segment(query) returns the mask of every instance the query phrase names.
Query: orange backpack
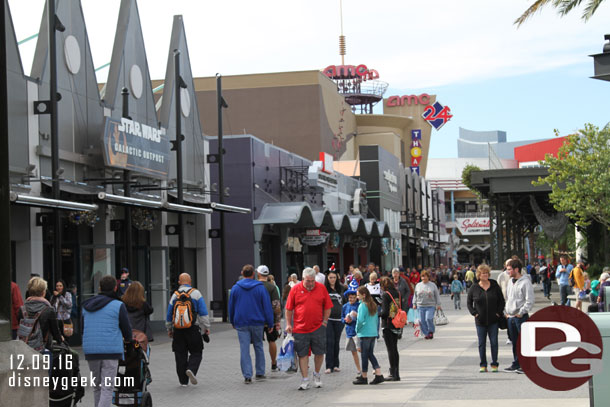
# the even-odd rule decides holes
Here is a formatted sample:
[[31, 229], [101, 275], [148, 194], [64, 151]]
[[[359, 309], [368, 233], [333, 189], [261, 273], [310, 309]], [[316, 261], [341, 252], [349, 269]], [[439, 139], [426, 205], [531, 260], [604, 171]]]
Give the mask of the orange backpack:
[[[394, 317], [393, 316], [391, 321], [395, 328], [400, 329], [404, 327], [406, 325], [407, 321], [407, 313], [403, 310], [401, 308], [396, 302], [393, 297], [389, 292], [390, 291], [385, 291], [390, 297], [392, 300], [397, 309], [395, 316]], [[399, 295], [399, 302], [401, 302], [400, 296], [400, 292]]]
[[193, 319], [194, 317], [193, 306], [191, 298], [191, 292], [195, 289], [192, 288], [185, 292], [181, 292], [177, 291], [174, 293], [177, 297], [174, 305], [173, 314], [173, 325], [174, 329], [186, 329], [192, 327], [194, 322]]

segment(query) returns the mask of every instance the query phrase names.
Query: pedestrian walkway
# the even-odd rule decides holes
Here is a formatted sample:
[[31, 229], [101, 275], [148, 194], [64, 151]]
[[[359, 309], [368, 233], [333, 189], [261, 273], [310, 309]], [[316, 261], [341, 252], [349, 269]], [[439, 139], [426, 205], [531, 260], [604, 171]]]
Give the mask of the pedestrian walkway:
[[[322, 375], [324, 388], [299, 391], [300, 373], [271, 373], [266, 343], [267, 379], [244, 385], [239, 366], [239, 345], [235, 331], [227, 324], [214, 324], [212, 328], [211, 343], [205, 345], [203, 362], [198, 375], [199, 382], [197, 386], [180, 387], [175, 372], [174, 356], [169, 342], [152, 344], [151, 367], [153, 381], [149, 388], [156, 406], [181, 405], [194, 402], [198, 405], [221, 406], [378, 406], [438, 407], [444, 405], [459, 407], [488, 404], [497, 407], [587, 407], [589, 403], [587, 384], [568, 392], [551, 392], [536, 386], [523, 374], [502, 372], [494, 373], [479, 373], [478, 349], [474, 322], [465, 307], [465, 295], [462, 299], [462, 311], [455, 311], [448, 295], [442, 295], [442, 304], [450, 323], [438, 328], [432, 341], [413, 337], [413, 328], [406, 328], [403, 339], [399, 341], [401, 382], [385, 382], [379, 385], [355, 386], [351, 384], [356, 372], [350, 352], [341, 351], [341, 372]], [[506, 344], [506, 331], [500, 331], [500, 369], [509, 365], [512, 360], [512, 347]], [[375, 351], [385, 376], [389, 366], [384, 343], [382, 338], [376, 343]], [[550, 304], [535, 285], [537, 310]], [[83, 406], [92, 405], [92, 391], [88, 389]], [[83, 359], [82, 368], [83, 374], [88, 374], [87, 364]], [[345, 334], [340, 348], [344, 349]], [[314, 366], [311, 358], [310, 369]]]

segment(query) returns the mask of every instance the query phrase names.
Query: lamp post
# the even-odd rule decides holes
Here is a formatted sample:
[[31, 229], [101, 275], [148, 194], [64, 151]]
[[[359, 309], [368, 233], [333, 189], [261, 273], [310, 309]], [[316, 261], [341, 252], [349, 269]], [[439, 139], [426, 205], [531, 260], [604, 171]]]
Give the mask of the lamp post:
[[[222, 95], [222, 76], [217, 73], [217, 100], [218, 122], [218, 156], [217, 160], [218, 166], [218, 180], [219, 202], [222, 206], [224, 203], [224, 195], [223, 158], [224, 153], [223, 142], [222, 108], [228, 108], [228, 106]], [[225, 239], [225, 226], [224, 211], [220, 211], [220, 251], [221, 273], [222, 298], [223, 306], [223, 322], [228, 322], [228, 299], [226, 283]]]
[[[57, 90], [57, 72], [56, 31], [64, 32], [65, 28], [61, 23], [56, 15], [55, 0], [48, 0], [47, 4], [49, 44], [50, 102], [51, 164], [52, 190], [52, 198], [58, 200], [60, 197], [60, 190], [59, 179], [61, 172], [59, 165], [59, 142], [58, 119], [58, 106], [59, 96]], [[53, 285], [56, 280], [62, 279], [61, 266], [61, 243], [62, 245], [60, 211], [54, 208], [53, 215], [54, 222], [53, 245], [53, 266], [50, 278]]]

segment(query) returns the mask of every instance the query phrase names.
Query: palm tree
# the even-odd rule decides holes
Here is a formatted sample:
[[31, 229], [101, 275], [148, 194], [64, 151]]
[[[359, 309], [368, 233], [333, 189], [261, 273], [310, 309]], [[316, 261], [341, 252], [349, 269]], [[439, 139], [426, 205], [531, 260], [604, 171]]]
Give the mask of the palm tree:
[[[553, 7], [557, 9], [560, 16], [564, 16], [580, 5], [584, 0], [536, 0], [514, 23], [519, 27], [529, 18], [537, 12], [541, 10], [544, 6], [550, 3]], [[583, 13], [581, 17], [585, 22], [590, 19], [604, 0], [587, 0]]]

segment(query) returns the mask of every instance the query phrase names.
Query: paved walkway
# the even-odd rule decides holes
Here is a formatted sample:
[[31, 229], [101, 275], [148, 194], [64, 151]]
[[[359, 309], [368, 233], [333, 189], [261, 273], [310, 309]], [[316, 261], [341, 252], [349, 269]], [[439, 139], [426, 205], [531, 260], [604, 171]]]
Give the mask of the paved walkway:
[[[323, 374], [324, 388], [297, 391], [301, 374], [269, 373], [270, 363], [267, 353], [267, 379], [245, 385], [239, 369], [239, 349], [237, 336], [228, 324], [214, 324], [210, 344], [206, 344], [202, 366], [198, 375], [198, 386], [179, 387], [175, 371], [175, 365], [170, 343], [161, 340], [152, 344], [151, 368], [153, 381], [149, 388], [156, 406], [186, 405], [190, 404], [215, 406], [300, 406], [304, 405], [323, 406], [397, 406], [436, 407], [446, 405], [457, 407], [488, 404], [497, 407], [539, 407], [543, 406], [562, 407], [587, 407], [589, 403], [587, 384], [568, 392], [551, 392], [536, 386], [525, 375], [513, 373], [478, 373], [478, 353], [476, 335], [473, 319], [463, 305], [462, 311], [455, 311], [448, 295], [442, 296], [443, 306], [450, 321], [449, 325], [438, 327], [433, 341], [413, 337], [413, 328], [406, 329], [403, 339], [399, 341], [401, 382], [389, 382], [376, 386], [355, 386], [350, 383], [357, 373], [350, 353], [341, 351], [341, 373]], [[511, 346], [506, 344], [506, 331], [500, 331], [500, 368], [506, 367], [512, 360]], [[382, 339], [377, 342], [375, 351], [385, 375], [388, 369], [387, 353]], [[550, 304], [536, 287], [537, 309]], [[92, 392], [88, 390], [83, 405], [92, 405]], [[83, 374], [88, 374], [87, 364], [83, 362]]]

